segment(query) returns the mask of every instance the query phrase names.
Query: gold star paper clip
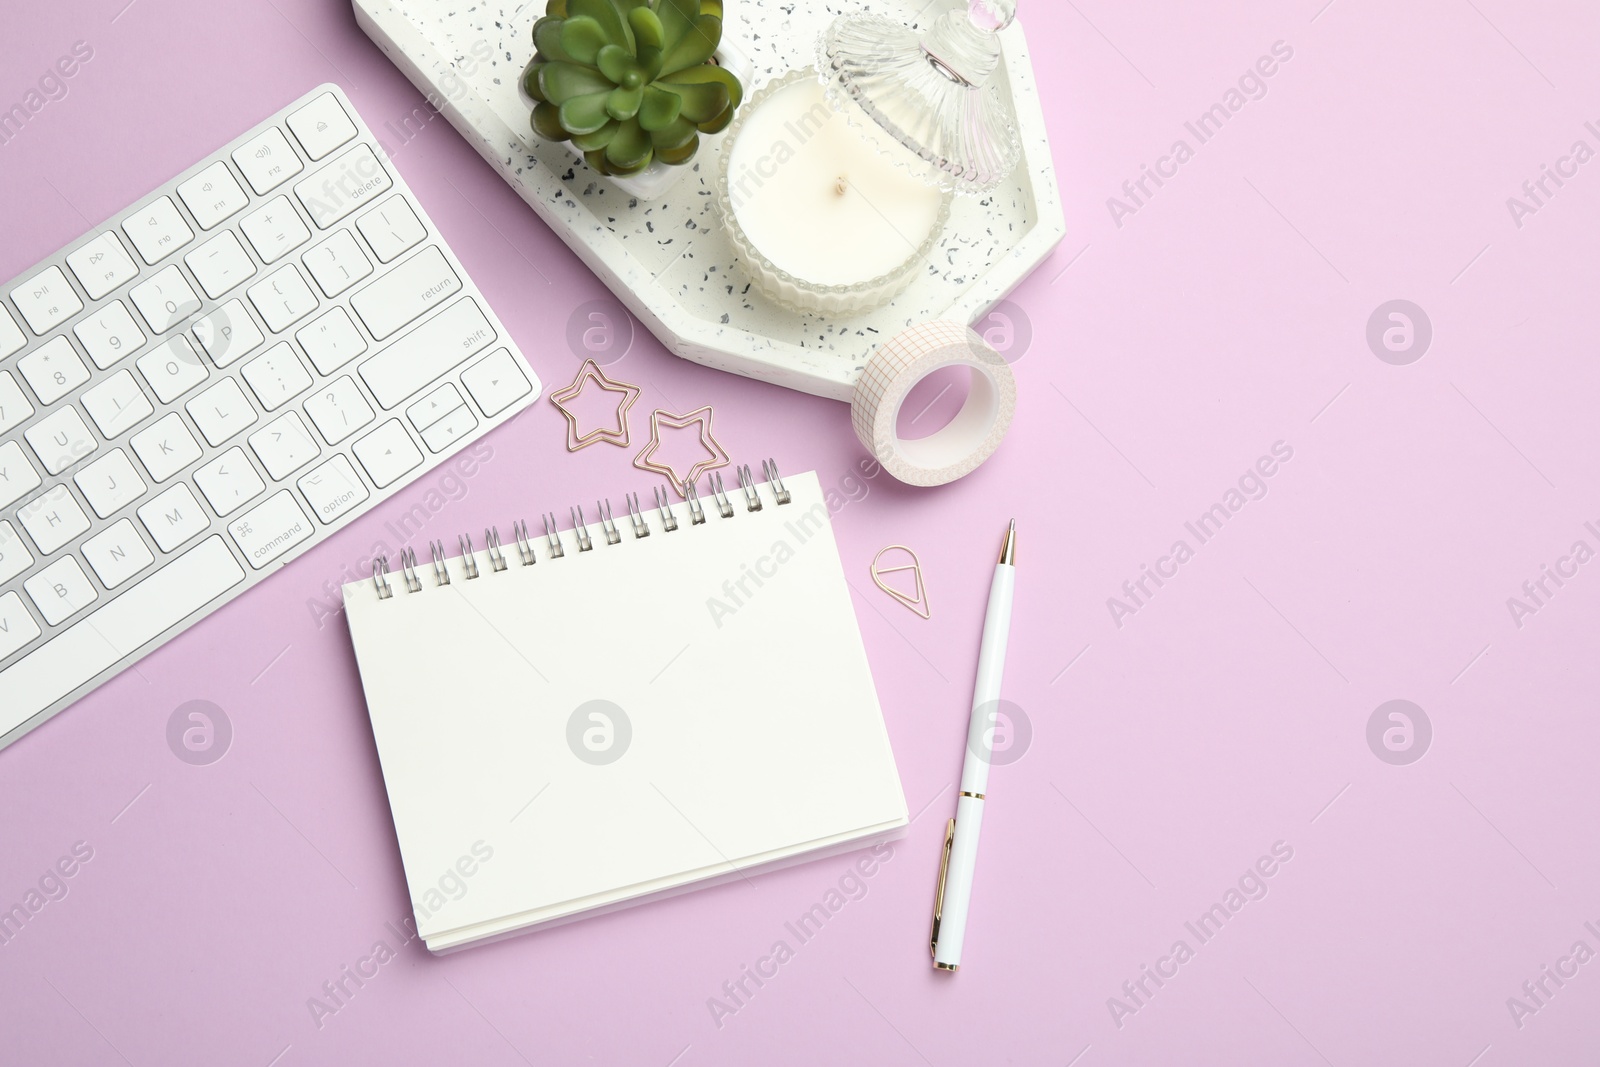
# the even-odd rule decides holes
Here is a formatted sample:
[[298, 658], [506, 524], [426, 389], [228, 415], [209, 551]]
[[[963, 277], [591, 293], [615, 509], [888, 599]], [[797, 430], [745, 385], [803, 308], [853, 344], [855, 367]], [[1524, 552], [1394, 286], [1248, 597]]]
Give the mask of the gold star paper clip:
[[[703, 472], [729, 465], [729, 457], [712, 434], [712, 407], [706, 406], [684, 415], [675, 415], [658, 408], [651, 414], [651, 440], [633, 461], [635, 468], [665, 475], [680, 497], [687, 497], [686, 486], [695, 482]], [[652, 458], [661, 446], [661, 429], [663, 425], [676, 429], [684, 429], [697, 423], [700, 427], [699, 440], [709, 457], [692, 466], [687, 475], [680, 477], [671, 465], [657, 461]]]
[[[562, 413], [568, 425], [567, 448], [569, 452], [575, 452], [602, 440], [626, 448], [630, 442], [626, 416], [641, 393], [641, 389], [631, 384], [611, 379], [603, 373], [593, 359], [587, 359], [583, 364], [573, 383], [565, 389], [550, 394], [550, 400]], [[594, 382], [604, 391], [623, 395], [616, 411], [617, 426], [615, 430], [601, 427], [579, 436], [577, 417], [565, 406], [576, 399], [590, 382]]]

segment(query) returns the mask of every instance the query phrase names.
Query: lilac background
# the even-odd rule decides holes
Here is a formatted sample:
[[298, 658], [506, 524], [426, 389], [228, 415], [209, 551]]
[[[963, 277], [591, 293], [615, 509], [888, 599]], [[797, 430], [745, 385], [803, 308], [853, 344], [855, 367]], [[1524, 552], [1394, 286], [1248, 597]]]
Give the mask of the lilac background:
[[[12, 1063], [893, 1063], [1576, 1064], [1600, 1042], [1600, 963], [1590, 962], [1518, 1029], [1505, 1002], [1600, 922], [1594, 759], [1600, 564], [1589, 563], [1518, 629], [1505, 602], [1600, 520], [1592, 329], [1600, 162], [1590, 162], [1519, 229], [1505, 201], [1600, 123], [1599, 14], [1591, 3], [1452, 0], [1130, 5], [1075, 0], [1024, 5], [1070, 227], [1067, 242], [1011, 299], [1031, 325], [1016, 426], [995, 460], [958, 485], [914, 491], [879, 477], [834, 519], [915, 822], [908, 837], [824, 929], [719, 1028], [707, 1006], [846, 873], [841, 857], [437, 960], [413, 942], [318, 1029], [306, 1003], [410, 911], [343, 620], [319, 626], [308, 604], [379, 543], [400, 547], [386, 525], [442, 483], [435, 473], [0, 755], [0, 904], [9, 907], [79, 840], [94, 857], [0, 954], [0, 1058]], [[379, 130], [422, 103], [335, 1], [13, 4], [0, 43], [0, 101], [8, 106], [79, 39], [95, 56], [0, 155], [1, 277], [11, 277], [322, 80], [338, 80]], [[402, 172], [552, 389], [571, 379], [567, 316], [605, 291], [440, 118], [394, 152]], [[1022, 569], [1006, 690], [1034, 724], [1032, 749], [995, 773], [965, 968], [953, 979], [930, 970], [925, 941], [937, 850], [953, 798], [990, 554], [1010, 514], [1019, 518]], [[639, 412], [712, 403], [729, 452], [840, 481], [861, 458], [843, 406], [693, 367], [642, 334], [613, 372], [646, 388]], [[563, 452], [561, 417], [546, 403], [490, 438], [494, 455], [436, 515], [420, 540], [646, 486], [621, 448]], [[1267, 87], [1120, 228], [1105, 203], [1216, 100], [1279, 39], [1295, 50]], [[1280, 439], [1294, 458], [1134, 616], [1114, 625], [1106, 603]], [[1416, 301], [1433, 320], [1433, 347], [1409, 367], [1381, 363], [1363, 339], [1372, 310], [1394, 297]], [[1381, 763], [1365, 742], [1368, 715], [1395, 697], [1416, 701], [1433, 721], [1432, 749], [1410, 767]], [[190, 767], [167, 749], [167, 717], [193, 698], [225, 708], [236, 735], [220, 763]], [[870, 587], [868, 560], [891, 541], [922, 554], [934, 619], [921, 621]], [[1208, 945], [1184, 930], [1279, 840], [1295, 854]], [[1119, 1029], [1106, 1002], [1182, 937], [1196, 955]]]

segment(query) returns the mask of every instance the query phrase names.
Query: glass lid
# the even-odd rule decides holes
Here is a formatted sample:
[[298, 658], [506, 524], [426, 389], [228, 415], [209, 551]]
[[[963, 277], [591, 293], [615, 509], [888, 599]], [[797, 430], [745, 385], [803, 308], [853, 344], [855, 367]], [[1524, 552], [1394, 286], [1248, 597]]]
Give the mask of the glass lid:
[[822, 34], [818, 44], [818, 68], [833, 107], [849, 114], [855, 105], [917, 157], [924, 181], [953, 192], [975, 195], [990, 191], [1013, 171], [1022, 153], [1009, 97], [993, 79], [1002, 59], [998, 34], [1015, 18], [1015, 0], [969, 0], [965, 10], [958, 8], [939, 17], [922, 32], [889, 17], [864, 14], [838, 17]]

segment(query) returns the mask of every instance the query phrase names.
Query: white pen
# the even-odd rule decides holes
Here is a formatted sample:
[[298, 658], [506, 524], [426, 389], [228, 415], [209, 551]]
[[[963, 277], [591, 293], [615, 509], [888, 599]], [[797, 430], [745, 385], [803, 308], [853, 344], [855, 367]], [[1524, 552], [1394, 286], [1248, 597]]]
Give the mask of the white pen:
[[1015, 575], [1016, 526], [1013, 518], [1005, 536], [991, 586], [983, 630], [956, 816], [947, 825], [929, 945], [936, 969], [953, 972], [960, 967], [992, 753], [993, 738], [1011, 618]]

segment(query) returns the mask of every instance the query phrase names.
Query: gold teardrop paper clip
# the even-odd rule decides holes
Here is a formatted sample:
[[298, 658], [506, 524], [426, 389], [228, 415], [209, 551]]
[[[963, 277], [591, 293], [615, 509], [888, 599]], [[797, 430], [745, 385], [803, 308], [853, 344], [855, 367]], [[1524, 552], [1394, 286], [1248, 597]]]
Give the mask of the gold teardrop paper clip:
[[[907, 546], [897, 544], [884, 547], [874, 558], [870, 569], [873, 580], [878, 587], [924, 620], [931, 620], [931, 612], [920, 562], [915, 552]], [[911, 570], [915, 578], [915, 596], [911, 597], [887, 584], [881, 575], [901, 572]], [[884, 554], [895, 549], [903, 550], [911, 556], [912, 564], [880, 569], [878, 562]]]

